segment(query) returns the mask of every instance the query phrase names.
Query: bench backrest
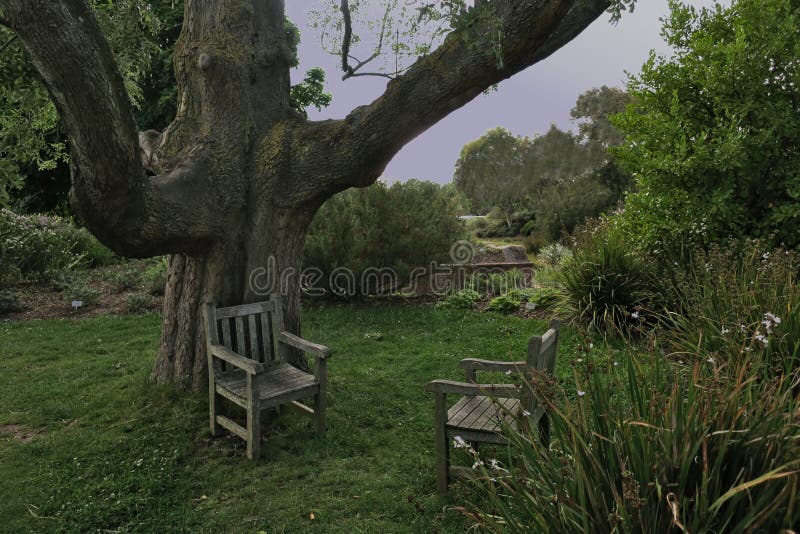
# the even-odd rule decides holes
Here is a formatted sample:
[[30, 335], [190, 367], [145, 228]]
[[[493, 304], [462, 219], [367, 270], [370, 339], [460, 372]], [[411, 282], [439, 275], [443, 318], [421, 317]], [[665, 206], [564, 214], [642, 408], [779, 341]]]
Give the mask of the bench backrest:
[[212, 344], [222, 345], [242, 356], [261, 362], [266, 363], [282, 359], [282, 351], [279, 350], [278, 335], [283, 329], [282, 305], [278, 296], [273, 295], [269, 301], [242, 305], [218, 308], [212, 303], [207, 303], [205, 307], [206, 331]]
[[[556, 360], [559, 338], [560, 321], [557, 319], [552, 319], [548, 326], [548, 330], [541, 336], [532, 336], [529, 341], [526, 364], [528, 370], [526, 373], [526, 379], [530, 384], [534, 373], [546, 374], [553, 377], [555, 372]], [[525, 409], [531, 413], [535, 413], [538, 403], [530, 390], [524, 400]]]

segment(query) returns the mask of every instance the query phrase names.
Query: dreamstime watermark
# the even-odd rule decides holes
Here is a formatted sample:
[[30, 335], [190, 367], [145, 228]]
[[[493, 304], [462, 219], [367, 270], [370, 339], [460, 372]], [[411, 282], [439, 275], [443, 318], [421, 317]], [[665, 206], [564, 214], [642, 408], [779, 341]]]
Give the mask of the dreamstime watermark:
[[[344, 298], [360, 296], [397, 294], [404, 295], [426, 294], [442, 296], [467, 287], [477, 290], [485, 288], [490, 290], [520, 288], [527, 287], [525, 275], [509, 275], [508, 269], [491, 264], [485, 265], [473, 264], [476, 251], [474, 245], [468, 241], [459, 241], [450, 246], [450, 263], [443, 264], [433, 261], [426, 266], [413, 268], [403, 280], [393, 268], [369, 267], [357, 272], [345, 266], [336, 267], [327, 274], [317, 267], [308, 267], [301, 270], [290, 268], [279, 269], [275, 256], [269, 257], [266, 265], [253, 269], [249, 276], [249, 287], [256, 295], [267, 296], [276, 293], [285, 294], [298, 285], [305, 296], [320, 297], [331, 295]], [[506, 285], [502, 288], [490, 287], [482, 280], [493, 280], [492, 285]]]

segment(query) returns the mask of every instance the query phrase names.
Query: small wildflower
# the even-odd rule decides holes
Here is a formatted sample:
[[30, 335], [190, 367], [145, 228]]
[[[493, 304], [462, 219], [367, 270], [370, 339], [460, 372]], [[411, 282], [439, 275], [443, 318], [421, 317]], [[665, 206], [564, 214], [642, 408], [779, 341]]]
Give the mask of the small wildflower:
[[760, 333], [755, 333], [757, 334], [753, 337], [765, 347], [768, 345], [768, 341], [767, 337]]
[[594, 346], [593, 343], [592, 344], [590, 341], [589, 346], [590, 351], [593, 347]]
[[577, 358], [576, 361], [578, 363], [582, 363], [583, 361], [583, 359], [581, 358]]
[[472, 469], [476, 469], [480, 466], [484, 466], [484, 462], [480, 460], [476, 460], [478, 461], [475, 461], [472, 467]]
[[781, 318], [777, 316], [776, 316], [770, 312], [766, 312], [764, 315], [765, 320], [769, 321], [777, 325], [781, 324]]
[[490, 467], [495, 470], [500, 468], [499, 462], [495, 459], [493, 458], [491, 459], [490, 460]]
[[581, 390], [577, 390], [577, 393], [579, 397], [582, 397], [586, 395], [586, 392]]
[[528, 410], [523, 410], [522, 412], [523, 416], [528, 417], [531, 415], [531, 412], [527, 411]]
[[631, 318], [636, 319], [640, 318], [639, 317], [639, 315], [638, 311], [633, 311], [635, 312], [631, 313]]
[[730, 333], [730, 330], [724, 327], [722, 327], [721, 332], [722, 335], [726, 335], [726, 334]]
[[507, 370], [506, 372], [505, 370], [505, 374], [508, 376], [509, 376], [513, 373], [512, 372], [511, 370]]
[[461, 436], [454, 436], [453, 443], [454, 448], [466, 448], [469, 446]]
[[711, 364], [714, 364], [715, 362], [714, 358], [713, 357], [709, 357], [706, 361]]

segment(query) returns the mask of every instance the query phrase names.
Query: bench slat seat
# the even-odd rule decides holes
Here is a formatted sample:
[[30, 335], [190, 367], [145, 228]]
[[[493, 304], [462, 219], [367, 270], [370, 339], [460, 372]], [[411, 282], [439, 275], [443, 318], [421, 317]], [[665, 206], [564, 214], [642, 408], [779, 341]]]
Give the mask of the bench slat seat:
[[[260, 405], [264, 408], [309, 396], [318, 388], [319, 384], [313, 375], [302, 371], [285, 362], [268, 367], [263, 373], [258, 374]], [[217, 392], [224, 395], [226, 391], [238, 399], [237, 404], [243, 405], [247, 397], [247, 372], [240, 370], [234, 370], [219, 374], [216, 379]]]

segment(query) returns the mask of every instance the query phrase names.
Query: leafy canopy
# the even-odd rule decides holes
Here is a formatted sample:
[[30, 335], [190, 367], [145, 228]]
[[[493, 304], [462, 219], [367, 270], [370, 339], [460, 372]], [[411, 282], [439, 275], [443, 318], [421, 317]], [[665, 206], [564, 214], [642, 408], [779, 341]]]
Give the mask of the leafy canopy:
[[629, 196], [620, 224], [643, 245], [658, 251], [676, 244], [702, 244], [740, 235], [770, 238], [794, 248], [800, 246], [800, 38], [800, 5], [795, 0], [735, 0], [731, 6], [699, 10], [675, 1], [670, 2], [671, 14], [665, 21], [662, 34], [672, 49], [670, 56], [651, 55], [639, 74], [630, 78], [628, 89], [636, 102], [616, 122], [627, 142], [616, 150], [617, 161], [635, 176], [639, 191]]

